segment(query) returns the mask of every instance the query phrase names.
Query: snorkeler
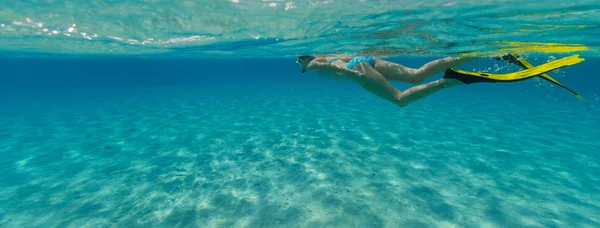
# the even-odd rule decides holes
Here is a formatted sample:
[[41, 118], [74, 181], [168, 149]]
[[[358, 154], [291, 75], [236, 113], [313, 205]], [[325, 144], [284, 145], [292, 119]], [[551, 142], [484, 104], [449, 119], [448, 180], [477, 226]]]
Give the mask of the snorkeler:
[[[485, 82], [490, 83], [519, 81], [542, 75], [545, 79], [561, 86], [562, 84], [544, 73], [560, 68], [578, 63], [584, 60], [577, 55], [570, 56], [537, 66], [524, 64], [520, 56], [511, 54], [493, 58], [517, 64], [527, 70], [503, 74], [498, 74], [462, 71], [453, 68], [470, 61], [485, 59], [474, 57], [465, 58], [447, 57], [429, 62], [417, 69], [407, 67], [400, 64], [389, 62], [373, 56], [353, 56], [341, 55], [337, 56], [323, 55], [308, 55], [298, 56], [296, 62], [302, 69], [303, 75], [308, 69], [324, 76], [339, 80], [348, 79], [357, 83], [365, 90], [398, 106], [403, 107], [443, 89], [459, 85]], [[418, 84], [430, 77], [443, 72], [445, 73], [442, 78], [426, 84], [414, 86], [404, 91], [398, 91], [389, 81], [397, 81], [414, 84]]]

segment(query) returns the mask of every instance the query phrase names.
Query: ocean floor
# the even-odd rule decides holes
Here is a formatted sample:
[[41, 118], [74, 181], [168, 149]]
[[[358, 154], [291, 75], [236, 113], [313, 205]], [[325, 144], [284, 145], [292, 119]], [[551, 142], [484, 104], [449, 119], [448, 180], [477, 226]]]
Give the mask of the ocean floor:
[[[456, 100], [439, 95], [404, 109], [394, 107], [357, 89], [312, 87], [277, 88], [228, 87], [141, 89], [125, 92], [65, 96], [61, 98], [30, 99], [11, 111], [0, 115], [0, 173], [0, 227], [317, 227], [600, 227], [600, 111], [566, 103], [513, 103], [517, 98], [504, 102], [458, 96]], [[458, 90], [447, 94], [459, 95]]]

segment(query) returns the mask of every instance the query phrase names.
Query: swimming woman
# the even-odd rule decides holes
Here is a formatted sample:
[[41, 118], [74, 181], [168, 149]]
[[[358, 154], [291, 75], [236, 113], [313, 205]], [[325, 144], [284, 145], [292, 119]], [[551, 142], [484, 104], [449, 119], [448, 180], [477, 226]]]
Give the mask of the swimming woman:
[[[470, 72], [453, 69], [456, 67], [467, 62], [487, 58], [475, 57], [462, 58], [454, 57], [447, 57], [429, 62], [417, 69], [411, 68], [372, 56], [332, 55], [303, 55], [297, 57], [296, 63], [301, 67], [303, 74], [309, 70], [328, 77], [341, 80], [348, 79], [357, 83], [366, 90], [398, 106], [403, 107], [443, 89], [459, 85], [481, 82], [490, 82], [488, 83], [518, 81], [541, 75], [552, 70], [584, 61], [576, 55], [557, 60], [535, 67], [530, 67], [526, 70], [505, 74], [497, 74]], [[397, 81], [414, 84], [418, 84], [430, 77], [443, 72], [445, 73], [442, 78], [429, 83], [412, 87], [405, 91], [398, 91], [389, 81]], [[495, 58], [517, 63], [518, 55], [507, 55]]]

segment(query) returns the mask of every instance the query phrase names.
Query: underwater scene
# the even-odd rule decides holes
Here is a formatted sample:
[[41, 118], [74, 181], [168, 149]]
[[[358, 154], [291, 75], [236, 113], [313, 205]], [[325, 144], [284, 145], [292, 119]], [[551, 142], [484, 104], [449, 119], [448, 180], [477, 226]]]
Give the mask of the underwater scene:
[[359, 228], [424, 227], [600, 227], [600, 78], [596, 66], [600, 67], [600, 1], [449, 0], [65, 0], [3, 0], [0, 6], [0, 228], [51, 227], [281, 227], [288, 228], [355, 227]]

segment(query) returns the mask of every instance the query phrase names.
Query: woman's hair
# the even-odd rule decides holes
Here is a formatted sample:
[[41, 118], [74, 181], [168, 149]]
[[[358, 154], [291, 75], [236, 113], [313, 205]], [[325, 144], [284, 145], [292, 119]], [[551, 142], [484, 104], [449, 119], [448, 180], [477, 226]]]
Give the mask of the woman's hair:
[[297, 56], [297, 59], [312, 58], [314, 58], [314, 56], [308, 55], [300, 55], [302, 56]]

